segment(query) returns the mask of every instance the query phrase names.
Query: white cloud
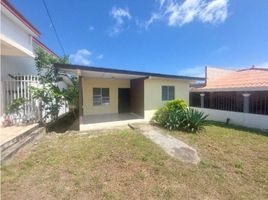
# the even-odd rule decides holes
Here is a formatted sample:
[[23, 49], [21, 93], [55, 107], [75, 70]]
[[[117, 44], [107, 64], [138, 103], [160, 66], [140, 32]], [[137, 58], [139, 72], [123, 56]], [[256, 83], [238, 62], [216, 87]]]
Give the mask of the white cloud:
[[111, 11], [110, 10], [110, 15], [115, 21], [115, 23], [110, 32], [110, 36], [115, 36], [121, 33], [124, 29], [124, 25], [126, 20], [131, 20], [132, 18], [132, 17], [128, 9], [129, 8], [121, 8], [113, 7]]
[[89, 50], [85, 49], [81, 49], [79, 50], [75, 53], [70, 55], [70, 62], [73, 64], [88, 65], [90, 65], [92, 63], [90, 59], [90, 57], [92, 54]]
[[200, 20], [203, 22], [217, 23], [221, 23], [225, 21], [228, 15], [228, 11], [227, 7], [228, 5], [228, 0], [214, 0], [208, 3], [207, 4], [199, 15]]
[[150, 18], [148, 19], [150, 20], [144, 21], [136, 20], [136, 23], [139, 28], [147, 30], [151, 24], [155, 22], [156, 21], [161, 19], [161, 16], [157, 13], [152, 13]]
[[178, 75], [188, 76], [199, 77], [205, 77], [205, 67], [203, 66], [194, 66], [196, 67], [192, 67], [181, 69], [178, 71]]
[[104, 55], [102, 54], [100, 54], [95, 58], [99, 59], [103, 59], [104, 57]]
[[167, 4], [167, 8], [165, 12], [167, 16], [168, 20], [168, 25], [173, 26], [180, 26], [187, 23], [191, 22], [198, 14], [200, 9], [200, 5], [201, 1], [199, 0], [186, 0], [180, 5], [172, 1], [171, 2], [168, 6]]
[[203, 23], [213, 23], [211, 24], [223, 23], [227, 19], [228, 15], [228, 0], [185, 0], [182, 2], [179, 0], [157, 0], [159, 5], [159, 9], [153, 12], [152, 16], [143, 24], [146, 24], [145, 28], [148, 28], [151, 24], [157, 20], [161, 20], [166, 22], [170, 26], [181, 26], [188, 23], [192, 22], [195, 20], [199, 21]]

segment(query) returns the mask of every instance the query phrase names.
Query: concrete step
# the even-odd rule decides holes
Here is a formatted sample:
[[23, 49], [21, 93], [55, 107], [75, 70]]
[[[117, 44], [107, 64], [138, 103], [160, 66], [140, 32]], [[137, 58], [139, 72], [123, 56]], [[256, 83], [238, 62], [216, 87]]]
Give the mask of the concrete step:
[[22, 135], [24, 136], [18, 137], [13, 139], [13, 142], [8, 141], [8, 145], [7, 143], [1, 151], [1, 164], [13, 156], [19, 150], [24, 146], [43, 134], [45, 133], [45, 128], [43, 127], [38, 127], [34, 129], [31, 132], [27, 131], [27, 133], [23, 133]]
[[26, 131], [21, 134], [20, 134], [8, 141], [4, 143], [0, 146], [0, 151], [2, 152], [4, 151], [11, 146], [20, 141], [25, 137], [26, 137], [33, 132], [39, 128], [39, 125], [37, 125], [35, 126], [30, 129]]

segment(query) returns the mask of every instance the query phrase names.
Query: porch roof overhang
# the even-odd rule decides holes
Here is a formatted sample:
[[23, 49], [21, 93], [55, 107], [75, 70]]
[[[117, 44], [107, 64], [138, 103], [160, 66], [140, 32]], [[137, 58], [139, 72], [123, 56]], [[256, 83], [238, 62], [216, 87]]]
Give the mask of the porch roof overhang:
[[124, 79], [129, 79], [144, 78], [155, 77], [162, 78], [175, 79], [193, 81], [202, 81], [206, 79], [203, 79], [205, 78], [184, 76], [172, 75], [155, 73], [145, 72], [126, 70], [107, 68], [98, 67], [86, 66], [79, 65], [63, 64], [59, 64], [57, 63], [53, 65], [61, 71], [66, 73], [70, 73], [76, 75], [84, 77], [99, 78], [103, 78]]
[[34, 57], [34, 53], [28, 49], [19, 44], [12, 40], [2, 34], [0, 34], [1, 38], [0, 42], [1, 44], [1, 50], [0, 55], [9, 56], [17, 56], [30, 57]]

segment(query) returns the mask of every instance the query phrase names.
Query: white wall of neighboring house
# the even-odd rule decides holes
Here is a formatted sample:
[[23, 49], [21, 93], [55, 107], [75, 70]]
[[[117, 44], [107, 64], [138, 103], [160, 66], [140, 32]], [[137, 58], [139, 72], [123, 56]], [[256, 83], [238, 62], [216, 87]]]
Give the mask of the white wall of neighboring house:
[[222, 122], [226, 122], [227, 118], [231, 119], [230, 120], [230, 123], [233, 124], [251, 128], [255, 128], [259, 129], [268, 130], [268, 116], [266, 115], [253, 114], [249, 113], [237, 112], [228, 111], [212, 109], [203, 108], [191, 107], [193, 108], [203, 112], [208, 115], [208, 119], [210, 120]]
[[[1, 30], [0, 37], [1, 49], [0, 53], [1, 57], [0, 62], [0, 79], [1, 83], [0, 88], [1, 88], [0, 93], [0, 117], [3, 115], [7, 106], [13, 99], [17, 98], [26, 93], [27, 92], [21, 92], [23, 83], [17, 84], [21, 86], [12, 86], [16, 83], [7, 83], [8, 80], [12, 81], [9, 74], [13, 76], [19, 75], [24, 76], [31, 75], [37, 75], [34, 57], [34, 49], [39, 46], [49, 53], [55, 55], [45, 47], [41, 44], [39, 44], [32, 38], [39, 36], [38, 31], [33, 27], [30, 24], [27, 20], [20, 16], [20, 14], [11, 6], [6, 3], [1, 2]], [[65, 102], [60, 111], [60, 115], [68, 112], [68, 106]], [[59, 85], [61, 89], [69, 87], [65, 82], [61, 82]], [[6, 91], [14, 91], [17, 90], [17, 92], [12, 93], [7, 95]]]
[[11, 16], [11, 13], [8, 17], [6, 13], [1, 12], [1, 37], [3, 37], [3, 39], [7, 39], [7, 40], [15, 43], [28, 50], [28, 51], [33, 52], [32, 41], [32, 35], [19, 25], [20, 24], [15, 22], [17, 21]]
[[5, 79], [9, 78], [9, 74], [12, 74], [13, 76], [18, 75], [36, 75], [37, 73], [35, 66], [35, 63], [34, 58], [28, 57], [9, 56], [1, 56], [1, 80], [7, 80]]

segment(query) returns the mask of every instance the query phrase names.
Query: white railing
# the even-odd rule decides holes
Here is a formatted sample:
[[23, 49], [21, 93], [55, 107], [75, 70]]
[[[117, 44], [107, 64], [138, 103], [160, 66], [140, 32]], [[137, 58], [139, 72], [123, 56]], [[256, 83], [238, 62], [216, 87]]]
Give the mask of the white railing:
[[11, 104], [13, 100], [17, 99], [22, 98], [26, 100], [25, 104], [22, 107], [18, 113], [12, 114], [12, 120], [16, 123], [21, 123], [38, 121], [39, 119], [39, 112], [38, 102], [32, 98], [32, 96], [30, 88], [32, 86], [37, 86], [38, 84], [38, 76], [32, 75], [18, 75], [20, 76], [11, 77], [1, 82], [2, 95], [2, 112], [1, 114], [5, 113], [5, 112], [10, 104]]
[[[38, 76], [34, 75], [20, 75], [18, 76], [11, 77], [1, 82], [1, 110], [1, 121], [2, 125], [4, 120], [5, 122], [5, 117], [8, 117], [8, 121], [12, 121], [12, 124], [20, 124], [33, 122], [37, 122], [47, 114], [45, 109], [41, 110], [41, 102], [32, 97], [30, 86], [35, 86], [35, 87], [39, 85]], [[5, 115], [8, 107], [14, 100], [21, 98], [27, 101], [20, 107], [19, 111], [8, 115], [9, 116]], [[62, 100], [61, 105], [62, 105], [59, 111], [59, 116], [69, 112], [69, 107], [66, 101]], [[44, 122], [49, 122], [52, 120], [48, 117]]]

